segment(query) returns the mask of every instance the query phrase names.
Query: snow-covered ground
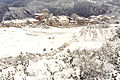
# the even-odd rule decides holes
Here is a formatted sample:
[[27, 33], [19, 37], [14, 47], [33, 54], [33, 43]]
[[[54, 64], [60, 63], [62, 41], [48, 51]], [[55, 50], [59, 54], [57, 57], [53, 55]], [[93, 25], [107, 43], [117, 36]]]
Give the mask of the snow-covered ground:
[[[114, 27], [106, 28], [94, 28], [90, 29], [84, 26], [85, 27], [64, 28], [59, 28], [51, 27], [47, 29], [43, 28], [13, 28], [15, 27], [7, 28], [0, 28], [0, 75], [0, 79], [5, 80], [35, 80], [80, 80], [80, 78], [87, 78], [84, 80], [91, 80], [95, 79], [102, 80], [110, 80], [115, 77], [118, 77], [115, 79], [119, 80], [120, 78], [119, 74], [118, 73], [119, 70], [116, 71], [117, 67], [119, 67], [118, 65], [119, 61], [117, 61], [115, 65], [113, 61], [119, 60], [119, 57], [116, 58], [117, 54], [117, 50], [120, 48], [116, 48], [114, 52], [114, 46], [106, 45], [107, 42], [116, 43], [113, 41], [108, 41], [109, 38], [114, 38], [112, 37], [116, 35], [116, 31]], [[85, 74], [86, 70], [89, 75]], [[40, 55], [40, 54], [44, 54], [45, 55]], [[26, 54], [21, 54], [24, 53]], [[84, 74], [83, 76], [81, 75]]]
[[[48, 29], [36, 28], [16, 28], [13, 27], [9, 28], [0, 28], [0, 58], [5, 57], [12, 56], [16, 56], [20, 54], [20, 52], [26, 53], [24, 52], [38, 53], [42, 54], [51, 52], [51, 51], [56, 49], [61, 46], [65, 43], [68, 43], [72, 45], [68, 46], [72, 51], [73, 50], [77, 48], [86, 48], [90, 49], [93, 48], [97, 48], [101, 47], [101, 46], [105, 41], [105, 36], [100, 36], [102, 35], [99, 30], [96, 30], [97, 34], [97, 37], [94, 39], [91, 38], [89, 34], [87, 30], [85, 29], [82, 33], [81, 30], [85, 27], [68, 28], [58, 28], [52, 27]], [[75, 40], [71, 42], [70, 41], [75, 38], [74, 37], [78, 38], [77, 39], [75, 42]], [[102, 33], [105, 34], [103, 35], [107, 34], [104, 29]], [[111, 34], [109, 33], [109, 35], [113, 35]], [[43, 50], [46, 49], [45, 51]]]

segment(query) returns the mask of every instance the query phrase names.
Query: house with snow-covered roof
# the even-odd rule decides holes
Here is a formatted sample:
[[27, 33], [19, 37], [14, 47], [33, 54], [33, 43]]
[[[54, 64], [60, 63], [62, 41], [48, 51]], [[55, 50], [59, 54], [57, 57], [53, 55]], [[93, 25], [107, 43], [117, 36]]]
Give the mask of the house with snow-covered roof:
[[25, 19], [29, 22], [26, 23], [33, 24], [39, 23], [39, 20], [32, 18], [29, 18]]
[[69, 22], [69, 20], [67, 16], [61, 15], [63, 16], [57, 16], [57, 19], [59, 23], [64, 24], [68, 24]]
[[79, 17], [79, 15], [76, 19], [77, 24], [80, 25], [87, 25], [88, 24], [87, 19], [83, 18], [85, 17]]
[[47, 9], [43, 9], [41, 13], [36, 13], [34, 14], [34, 18], [40, 21], [41, 22], [45, 19], [49, 18], [50, 14], [49, 16], [48, 11]]
[[1, 23], [7, 27], [9, 27], [13, 26], [13, 24], [11, 20], [5, 20], [7, 21], [4, 21]]
[[16, 20], [11, 20], [12, 24], [13, 22], [13, 27], [19, 27], [23, 26], [27, 24], [27, 20], [25, 19], [14, 19]]

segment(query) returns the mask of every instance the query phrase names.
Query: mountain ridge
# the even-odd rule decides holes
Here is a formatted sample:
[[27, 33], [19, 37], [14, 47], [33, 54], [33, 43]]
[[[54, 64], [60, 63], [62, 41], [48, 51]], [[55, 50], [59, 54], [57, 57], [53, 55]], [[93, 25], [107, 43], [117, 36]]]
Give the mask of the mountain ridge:
[[[4, 3], [6, 4], [9, 6], [6, 6], [7, 10], [6, 12], [6, 10], [0, 14], [0, 21], [2, 21], [3, 16], [5, 20], [15, 19], [18, 18], [18, 19], [21, 18], [31, 17], [35, 14], [33, 13], [38, 13], [42, 11], [42, 9], [46, 8], [47, 10], [48, 8], [49, 12], [54, 14], [55, 15], [65, 15], [70, 16], [74, 13], [78, 14], [79, 16], [88, 17], [92, 15], [99, 15], [103, 14], [102, 15], [106, 14], [111, 15], [119, 15], [120, 11], [120, 4], [119, 6], [120, 1], [118, 0], [103, 0], [105, 1], [101, 0], [10, 0], [11, 2], [12, 3], [8, 4], [8, 2]], [[0, 0], [0, 4], [2, 1], [4, 2], [6, 1], [1, 0]], [[12, 2], [12, 1], [16, 1], [14, 2]]]

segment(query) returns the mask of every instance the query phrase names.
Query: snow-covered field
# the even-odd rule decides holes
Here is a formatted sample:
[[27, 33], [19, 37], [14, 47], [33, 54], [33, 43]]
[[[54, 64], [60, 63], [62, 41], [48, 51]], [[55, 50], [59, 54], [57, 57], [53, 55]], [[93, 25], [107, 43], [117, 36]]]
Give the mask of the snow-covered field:
[[[1, 55], [0, 57], [11, 56], [15, 56], [19, 54], [20, 52], [24, 52], [39, 53], [44, 54], [42, 53], [47, 53], [51, 51], [51, 48], [55, 49], [71, 39], [72, 35], [72, 30], [66, 32], [64, 29], [63, 31], [60, 29], [50, 29], [46, 30], [48, 29], [35, 28], [35, 29], [33, 28], [29, 29], [13, 28], [0, 28], [0, 46], [1, 52], [0, 50]], [[46, 51], [43, 52], [43, 49], [46, 48]]]
[[[90, 37], [86, 31], [83, 31], [83, 35], [82, 36], [80, 32], [83, 28], [84, 27], [72, 28], [58, 28], [52, 27], [48, 29], [36, 28], [15, 28], [13, 27], [9, 28], [0, 28], [0, 58], [5, 57], [11, 56], [15, 56], [19, 55], [20, 52], [25, 52], [38, 53], [42, 54], [52, 52], [50, 51], [56, 49], [61, 46], [65, 43], [70, 42], [76, 35], [78, 41], [74, 41], [68, 44], [72, 44], [68, 47], [72, 49], [81, 48], [99, 48], [105, 41], [105, 37], [102, 37], [100, 32], [96, 30], [97, 32], [97, 38], [96, 36], [95, 40]], [[45, 49], [47, 50], [44, 50]]]

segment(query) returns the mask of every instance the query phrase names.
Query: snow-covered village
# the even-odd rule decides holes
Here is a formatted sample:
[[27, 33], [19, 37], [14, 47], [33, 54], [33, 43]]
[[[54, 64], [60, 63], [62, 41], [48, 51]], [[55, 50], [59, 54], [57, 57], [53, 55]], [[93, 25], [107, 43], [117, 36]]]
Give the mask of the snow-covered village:
[[84, 17], [79, 15], [73, 12], [70, 16], [66, 15], [55, 15], [48, 10], [49, 9], [43, 8], [38, 14], [36, 11], [32, 17], [22, 18], [18, 18], [7, 20], [3, 17], [1, 22], [0, 23], [0, 80], [120, 80], [120, 16], [103, 14], [99, 15], [92, 15], [88, 17]]
[[120, 18], [120, 17], [114, 16], [100, 15], [96, 16], [92, 15], [91, 16], [87, 18], [78, 16], [78, 15], [74, 13], [70, 16], [61, 15], [57, 16], [55, 16], [51, 13], [47, 13], [50, 12], [46, 9], [44, 9], [40, 12], [42, 13], [35, 13], [33, 17], [33, 18], [18, 19], [8, 20], [5, 21], [3, 16], [3, 22], [2, 20], [0, 28], [1, 27], [24, 27], [29, 26], [30, 28], [30, 25], [32, 29], [33, 25], [35, 27], [37, 27], [37, 23], [39, 27], [39, 25], [41, 25], [46, 26], [44, 25], [48, 26], [61, 27], [65, 28], [66, 26], [66, 28], [75, 27], [82, 26], [93, 25], [102, 24], [100, 25], [104, 24], [102, 25], [106, 24], [104, 25], [111, 24], [115, 24], [119, 25], [120, 21], [119, 22]]

